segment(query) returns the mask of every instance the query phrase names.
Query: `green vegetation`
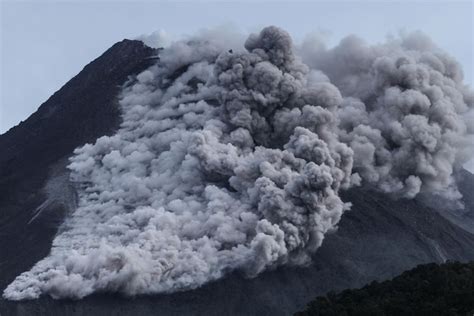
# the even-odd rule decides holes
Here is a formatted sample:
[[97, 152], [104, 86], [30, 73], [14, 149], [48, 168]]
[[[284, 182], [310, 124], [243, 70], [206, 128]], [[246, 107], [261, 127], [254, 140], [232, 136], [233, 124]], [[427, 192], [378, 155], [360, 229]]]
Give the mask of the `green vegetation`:
[[326, 316], [333, 315], [341, 316], [348, 315], [431, 315], [474, 315], [474, 262], [468, 263], [449, 262], [442, 265], [433, 264], [421, 265], [396, 277], [392, 280], [379, 283], [374, 281], [360, 289], [346, 290], [338, 294], [332, 293], [317, 298], [308, 304], [305, 310], [296, 314], [296, 316], [322, 315]]

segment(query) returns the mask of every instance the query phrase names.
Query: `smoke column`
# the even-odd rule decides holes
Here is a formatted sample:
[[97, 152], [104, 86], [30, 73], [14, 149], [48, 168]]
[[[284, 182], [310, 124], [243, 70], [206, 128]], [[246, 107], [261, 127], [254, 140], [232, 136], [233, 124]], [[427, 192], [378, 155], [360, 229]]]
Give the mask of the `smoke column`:
[[355, 185], [369, 185], [400, 198], [414, 198], [420, 194], [433, 194], [456, 203], [460, 197], [452, 172], [466, 161], [473, 145], [473, 93], [463, 86], [460, 66], [419, 33], [372, 47], [352, 35], [330, 50], [312, 39], [295, 48], [289, 35], [277, 27], [268, 27], [248, 37], [244, 45], [227, 45], [225, 38], [208, 32], [189, 40], [175, 42], [161, 52], [160, 61], [124, 87], [120, 100], [123, 122], [118, 133], [76, 149], [70, 163], [71, 179], [79, 188], [79, 207], [66, 220], [53, 242], [51, 253], [7, 287], [3, 295], [10, 300], [34, 299], [46, 293], [55, 298], [81, 298], [95, 292], [113, 291], [129, 295], [173, 292], [192, 289], [237, 270], [250, 278], [281, 265], [306, 265], [321, 245], [327, 232], [335, 229], [342, 215], [351, 206], [339, 198], [339, 192]]

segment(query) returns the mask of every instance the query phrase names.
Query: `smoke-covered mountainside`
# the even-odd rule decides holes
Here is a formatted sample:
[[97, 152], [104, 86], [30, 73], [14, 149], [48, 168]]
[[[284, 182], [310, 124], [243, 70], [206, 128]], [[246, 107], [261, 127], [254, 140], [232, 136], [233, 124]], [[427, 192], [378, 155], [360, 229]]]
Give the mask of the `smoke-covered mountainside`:
[[[40, 106], [38, 110], [25, 121], [0, 136], [0, 259], [0, 287], [5, 288], [19, 271], [27, 269], [35, 262], [48, 254], [52, 238], [56, 232], [58, 224], [63, 221], [63, 207], [74, 203], [75, 196], [64, 196], [61, 190], [68, 187], [68, 177], [64, 175], [64, 165], [74, 149], [82, 144], [94, 141], [97, 137], [110, 134], [119, 127], [120, 119], [120, 112], [117, 98], [120, 88], [129, 77], [146, 69], [152, 61], [146, 58], [155, 54], [154, 50], [145, 46], [139, 41], [125, 40], [114, 45], [100, 57], [86, 66], [83, 70]], [[39, 216], [30, 223], [36, 209], [47, 200], [48, 194], [42, 190], [51, 174], [56, 179], [50, 187], [51, 191], [59, 191], [53, 199], [59, 199], [57, 203], [48, 204], [44, 211], [44, 216]]]
[[0, 137], [0, 179], [1, 285], [3, 292], [0, 309], [4, 314], [91, 315], [273, 314], [285, 315], [302, 309], [309, 300], [330, 290], [339, 290], [394, 276], [421, 263], [474, 260], [474, 204], [472, 198], [473, 175], [460, 168], [473, 151], [473, 93], [462, 83], [462, 72], [457, 63], [419, 33], [372, 47], [352, 36], [330, 50], [311, 40], [295, 47], [286, 31], [270, 26], [243, 42], [208, 33], [174, 43], [159, 52], [136, 41], [121, 41], [89, 65], [39, 108], [29, 119]]
[[390, 316], [407, 315], [472, 315], [474, 311], [474, 263], [451, 263], [440, 265], [433, 264], [421, 265], [416, 268], [406, 272], [392, 280], [380, 283], [374, 282], [360, 289], [352, 290], [346, 290], [338, 294], [330, 293], [326, 296], [319, 297], [312, 301], [303, 312], [295, 314], [295, 316], [328, 316], [351, 315], [385, 315]]

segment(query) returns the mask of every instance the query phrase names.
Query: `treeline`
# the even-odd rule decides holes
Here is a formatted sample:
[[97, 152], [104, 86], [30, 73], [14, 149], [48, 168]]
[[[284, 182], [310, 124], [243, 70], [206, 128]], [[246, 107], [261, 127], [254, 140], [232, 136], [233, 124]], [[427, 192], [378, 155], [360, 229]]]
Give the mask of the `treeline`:
[[474, 315], [474, 262], [468, 263], [450, 262], [441, 265], [433, 264], [421, 265], [396, 277], [390, 281], [378, 282], [373, 282], [360, 289], [346, 290], [338, 294], [330, 292], [325, 296], [318, 297], [307, 305], [305, 310], [294, 315], [299, 316], [324, 316], [335, 315], [339, 316], [350, 315], [431, 315]]

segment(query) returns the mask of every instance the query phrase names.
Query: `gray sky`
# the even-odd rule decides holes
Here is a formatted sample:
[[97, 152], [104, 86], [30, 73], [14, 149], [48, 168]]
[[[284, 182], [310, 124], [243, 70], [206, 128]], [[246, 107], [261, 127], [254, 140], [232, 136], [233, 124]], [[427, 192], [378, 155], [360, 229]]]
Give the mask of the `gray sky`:
[[253, 31], [270, 24], [281, 26], [291, 33], [298, 40], [313, 31], [329, 32], [329, 44], [334, 44], [344, 36], [354, 33], [372, 43], [384, 40], [387, 34], [396, 34], [401, 30], [421, 30], [431, 36], [435, 42], [456, 58], [464, 67], [466, 82], [473, 83], [473, 1], [416, 1], [390, 2], [386, 1], [314, 2], [254, 2], [246, 1], [237, 3], [225, 2], [131, 2], [107, 1], [98, 2], [84, 1], [80, 2], [72, 1], [53, 2], [39, 1], [24, 2], [1, 0], [1, 73], [0, 134], [27, 118], [39, 105], [90, 62], [114, 43], [124, 38], [134, 38], [142, 34], [162, 29], [176, 37], [186, 34], [191, 34], [200, 29], [231, 22], [245, 32]]

